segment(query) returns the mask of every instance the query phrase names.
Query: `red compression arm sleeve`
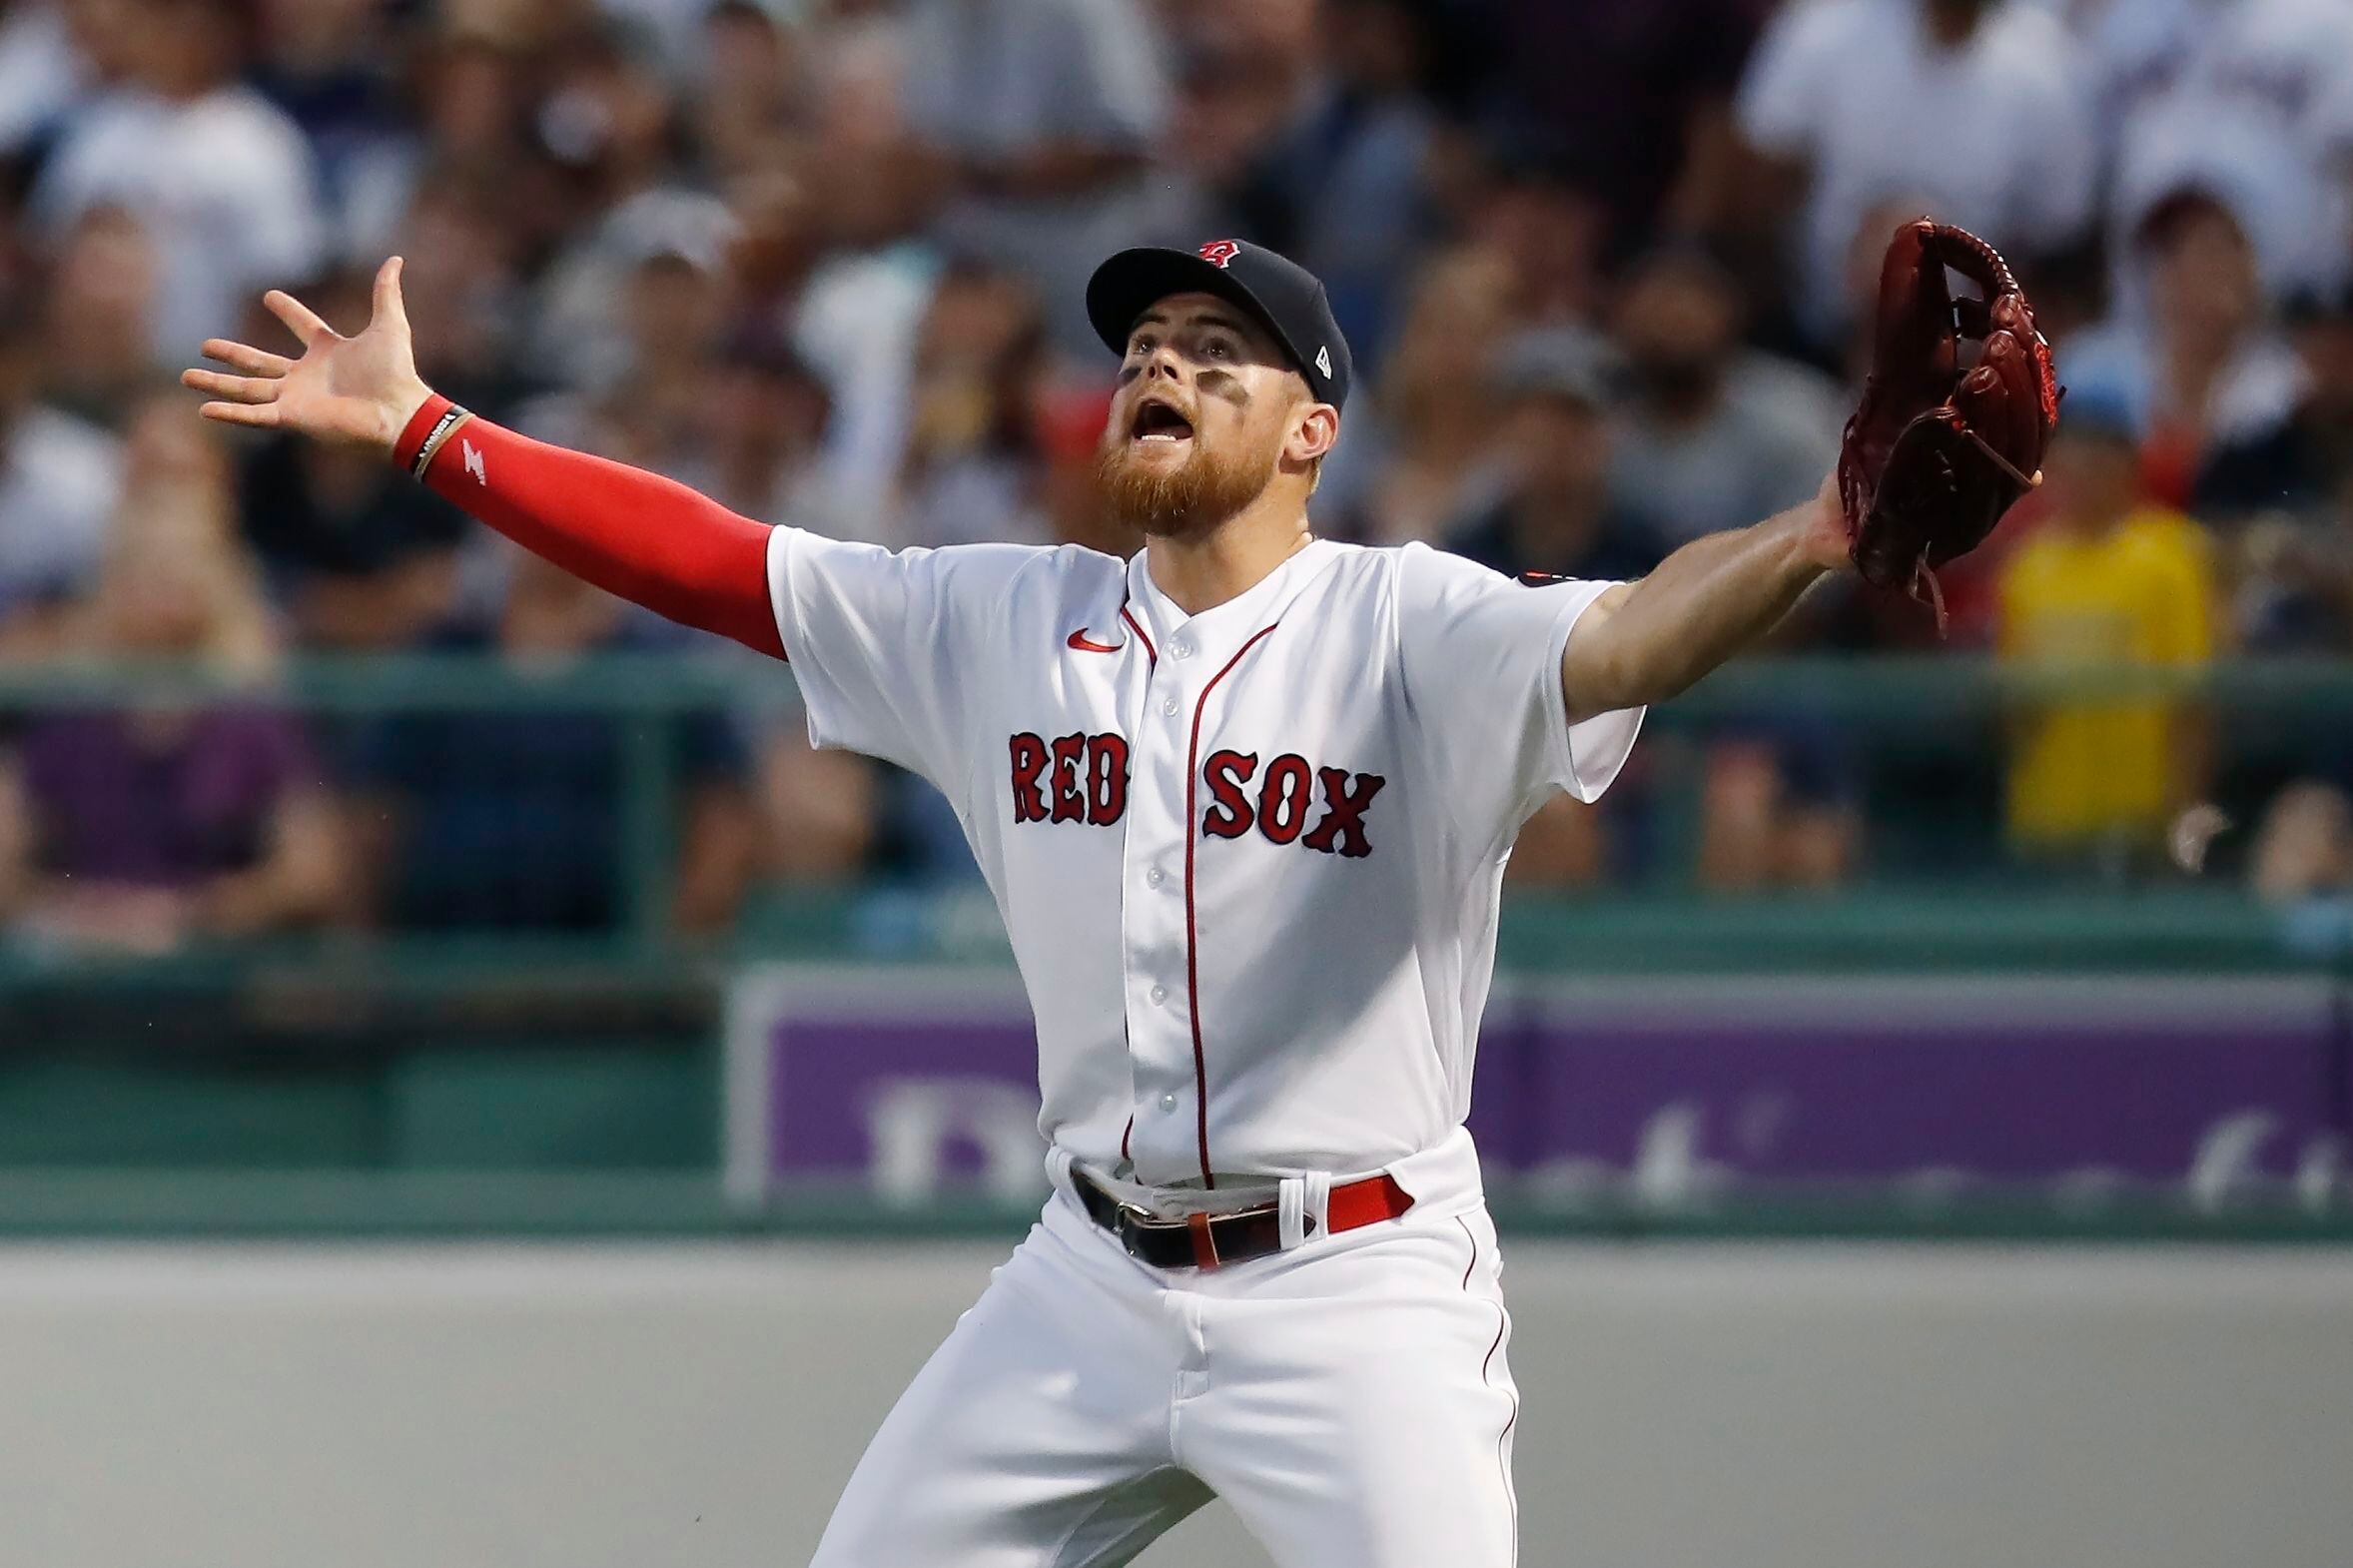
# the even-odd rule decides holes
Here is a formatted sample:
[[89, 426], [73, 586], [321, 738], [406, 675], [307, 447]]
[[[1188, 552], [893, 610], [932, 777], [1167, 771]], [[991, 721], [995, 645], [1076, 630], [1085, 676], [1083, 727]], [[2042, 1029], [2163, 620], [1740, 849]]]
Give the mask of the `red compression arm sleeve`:
[[767, 589], [768, 525], [743, 517], [684, 486], [640, 469], [536, 441], [459, 410], [436, 393], [411, 418], [394, 447], [394, 459], [411, 472], [428, 441], [440, 438], [420, 476], [431, 489], [521, 545], [598, 587], [690, 627], [719, 633], [777, 658], [785, 657]]

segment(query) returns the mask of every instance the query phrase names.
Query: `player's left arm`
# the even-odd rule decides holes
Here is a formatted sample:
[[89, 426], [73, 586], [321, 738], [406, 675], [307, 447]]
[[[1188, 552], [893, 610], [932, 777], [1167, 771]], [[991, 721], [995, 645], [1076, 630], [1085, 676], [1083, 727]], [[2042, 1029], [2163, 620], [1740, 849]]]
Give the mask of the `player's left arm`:
[[1818, 578], [1848, 564], [1848, 537], [1834, 474], [1809, 501], [1752, 526], [1705, 536], [1677, 549], [1646, 577], [1605, 590], [1578, 618], [1566, 644], [1560, 675], [1571, 722], [1597, 714], [1664, 701], [1680, 693], [1772, 629]]

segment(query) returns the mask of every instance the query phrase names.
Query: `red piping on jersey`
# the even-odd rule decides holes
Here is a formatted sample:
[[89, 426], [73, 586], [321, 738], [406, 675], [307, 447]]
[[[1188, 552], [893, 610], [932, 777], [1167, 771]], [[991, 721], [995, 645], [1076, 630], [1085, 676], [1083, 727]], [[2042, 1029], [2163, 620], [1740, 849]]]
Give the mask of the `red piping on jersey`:
[[[1517, 1555], [1518, 1516], [1515, 1491], [1512, 1485], [1508, 1461], [1505, 1456], [1505, 1445], [1516, 1422], [1519, 1400], [1513, 1392], [1510, 1412], [1497, 1440], [1498, 1458], [1511, 1515], [1514, 1561]], [[1482, 1361], [1481, 1374], [1483, 1386], [1492, 1387], [1490, 1374], [1491, 1364], [1508, 1327], [1508, 1312], [1498, 1300], [1499, 1325], [1495, 1336]], [[1478, 1242], [1466, 1222], [1458, 1215], [1457, 1220], [1470, 1244], [1471, 1256], [1463, 1278], [1463, 1288], [1467, 1294], [1469, 1278], [1478, 1258]]]
[[1210, 1168], [1207, 1133], [1205, 1067], [1197, 982], [1197, 927], [1195, 907], [1195, 846], [1199, 838], [1196, 805], [1198, 775], [1197, 752], [1202, 717], [1208, 696], [1251, 648], [1275, 628], [1275, 622], [1253, 634], [1203, 687], [1194, 707], [1187, 756], [1185, 803], [1186, 830], [1184, 872], [1186, 938], [1187, 998], [1196, 1082], [1196, 1117], [1199, 1161], [1204, 1186], [1215, 1189]]
[[[1142, 643], [1148, 653], [1148, 667], [1157, 667], [1157, 650], [1130, 608], [1128, 599], [1124, 597], [1119, 616], [1130, 626], [1132, 634]], [[1131, 1143], [1135, 1119], [1132, 1113], [1123, 1132], [1121, 1147], [1121, 1159], [1132, 1167]], [[1133, 1049], [1131, 1040], [1128, 1044], [1131, 1054]]]
[[1127, 621], [1133, 632], [1145, 646], [1150, 664], [1157, 665], [1157, 650], [1142, 626], [1129, 607], [1128, 603], [1124, 601], [1120, 613], [1122, 618]]

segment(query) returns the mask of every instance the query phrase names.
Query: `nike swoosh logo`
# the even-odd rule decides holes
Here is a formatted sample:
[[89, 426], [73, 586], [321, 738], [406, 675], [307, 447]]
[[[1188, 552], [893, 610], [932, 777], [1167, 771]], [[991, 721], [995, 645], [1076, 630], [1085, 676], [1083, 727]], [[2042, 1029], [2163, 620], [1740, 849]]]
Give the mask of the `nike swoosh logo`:
[[1070, 649], [1103, 653], [1113, 653], [1121, 650], [1126, 644], [1104, 644], [1089, 638], [1083, 628], [1071, 633], [1066, 644]]

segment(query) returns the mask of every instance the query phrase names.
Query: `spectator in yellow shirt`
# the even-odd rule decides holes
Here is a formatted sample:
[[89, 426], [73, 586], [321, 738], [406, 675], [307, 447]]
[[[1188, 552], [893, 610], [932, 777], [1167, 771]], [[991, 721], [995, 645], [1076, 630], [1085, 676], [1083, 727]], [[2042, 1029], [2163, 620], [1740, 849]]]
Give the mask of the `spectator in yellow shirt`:
[[[2213, 571], [2207, 535], [2191, 518], [2148, 502], [2140, 488], [2134, 436], [2122, 409], [2086, 398], [2066, 404], [2046, 467], [2054, 504], [2048, 519], [2010, 556], [1997, 590], [2000, 657], [2013, 665], [2199, 665], [2214, 652]], [[2007, 782], [2007, 822], [2012, 845], [2029, 859], [2129, 867], [2160, 846], [2165, 825], [2204, 785], [2205, 724], [2195, 703], [2161, 696], [2085, 697], [2035, 702], [2014, 711]]]

